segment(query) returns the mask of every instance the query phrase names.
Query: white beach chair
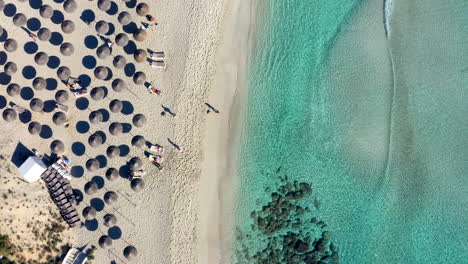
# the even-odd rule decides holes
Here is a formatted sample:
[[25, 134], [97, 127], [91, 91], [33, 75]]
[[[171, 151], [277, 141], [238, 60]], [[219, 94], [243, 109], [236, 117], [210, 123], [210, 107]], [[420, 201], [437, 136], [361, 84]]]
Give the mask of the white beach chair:
[[166, 67], [166, 66], [165, 62], [161, 60], [156, 60], [158, 61], [150, 61], [150, 66], [154, 68], [160, 68], [165, 69]]
[[164, 57], [166, 57], [164, 52], [162, 51], [160, 52], [153, 52], [150, 56], [151, 59], [156, 60], [162, 60], [166, 58]]

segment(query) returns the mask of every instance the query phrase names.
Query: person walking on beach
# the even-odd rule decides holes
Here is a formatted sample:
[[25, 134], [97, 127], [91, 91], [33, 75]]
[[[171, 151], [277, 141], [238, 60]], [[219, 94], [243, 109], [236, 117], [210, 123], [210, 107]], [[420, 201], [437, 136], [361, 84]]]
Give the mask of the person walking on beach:
[[175, 143], [169, 138], [167, 138], [168, 142], [175, 148], [180, 152], [183, 152], [183, 150], [180, 146]]
[[204, 104], [208, 107], [207, 114], [209, 114], [212, 110], [214, 113], [218, 113], [216, 114], [220, 113], [219, 110], [215, 109], [213, 106], [208, 103], [206, 103]]
[[165, 105], [161, 105], [163, 109], [164, 114], [166, 112], [173, 116], [174, 117], [176, 117], [176, 114], [172, 112], [169, 108], [164, 106]]

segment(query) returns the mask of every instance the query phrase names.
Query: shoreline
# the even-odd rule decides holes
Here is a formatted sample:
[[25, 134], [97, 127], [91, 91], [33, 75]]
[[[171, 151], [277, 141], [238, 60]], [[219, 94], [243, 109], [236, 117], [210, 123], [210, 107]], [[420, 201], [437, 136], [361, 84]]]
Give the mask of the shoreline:
[[234, 208], [238, 179], [236, 175], [236, 168], [243, 110], [241, 106], [247, 99], [246, 88], [247, 82], [246, 78], [251, 50], [256, 7], [254, 1], [225, 1], [222, 30], [222, 34], [216, 56], [216, 62], [217, 70], [213, 80], [213, 86], [209, 92], [209, 103], [219, 106], [220, 114], [209, 114], [206, 120], [206, 130], [204, 135], [203, 146], [204, 158], [202, 164], [202, 173], [200, 181], [200, 204], [205, 205], [200, 207], [200, 220], [199, 227], [200, 237], [198, 263], [226, 263], [230, 260], [231, 254], [234, 218], [235, 214]]

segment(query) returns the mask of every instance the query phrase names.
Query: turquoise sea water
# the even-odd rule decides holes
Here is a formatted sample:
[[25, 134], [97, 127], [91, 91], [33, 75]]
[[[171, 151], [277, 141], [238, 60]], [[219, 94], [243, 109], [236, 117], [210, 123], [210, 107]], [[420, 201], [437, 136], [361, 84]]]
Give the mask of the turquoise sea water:
[[263, 204], [269, 197], [264, 188], [274, 187], [277, 179], [274, 175], [278, 168], [292, 179], [310, 182], [321, 205], [315, 213], [327, 223], [339, 250], [341, 263], [468, 263], [468, 100], [468, 4], [461, 0], [441, 1], [394, 1], [390, 39], [385, 38], [383, 1], [338, 0], [334, 1], [297, 1], [275, 0], [266, 5], [266, 25], [257, 25], [257, 39], [252, 54], [245, 119], [241, 135], [240, 160], [238, 166], [241, 181], [236, 210], [237, 226], [247, 232], [251, 223], [250, 212]]

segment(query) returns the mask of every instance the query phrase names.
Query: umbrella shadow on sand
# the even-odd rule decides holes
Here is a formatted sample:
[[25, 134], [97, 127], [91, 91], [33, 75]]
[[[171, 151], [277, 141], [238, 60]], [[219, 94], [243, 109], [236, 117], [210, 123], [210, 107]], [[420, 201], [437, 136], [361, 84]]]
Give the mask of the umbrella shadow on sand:
[[20, 142], [19, 142], [16, 147], [11, 158], [11, 162], [17, 167], [20, 167], [24, 161], [26, 161], [27, 158], [34, 155], [34, 153], [24, 145]]

